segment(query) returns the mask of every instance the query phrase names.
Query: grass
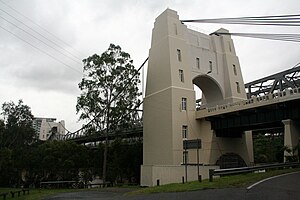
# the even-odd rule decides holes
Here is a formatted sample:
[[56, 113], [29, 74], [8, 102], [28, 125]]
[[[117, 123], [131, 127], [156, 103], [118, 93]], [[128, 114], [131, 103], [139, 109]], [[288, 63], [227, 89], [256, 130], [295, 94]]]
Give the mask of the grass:
[[300, 169], [296, 168], [297, 169], [292, 169], [274, 170], [263, 173], [252, 173], [237, 175], [230, 176], [226, 176], [219, 178], [214, 178], [213, 182], [209, 182], [207, 179], [200, 182], [196, 181], [190, 182], [184, 184], [180, 183], [169, 184], [165, 185], [146, 188], [141, 189], [125, 194], [131, 196], [131, 195], [146, 194], [152, 193], [171, 192], [182, 192], [199, 190], [208, 189], [215, 189], [235, 187], [246, 187], [254, 183], [269, 177], [291, 172], [299, 171]]
[[[99, 190], [103, 190], [103, 188], [92, 188], [88, 189], [40, 189], [30, 189], [29, 196], [26, 192], [26, 195], [23, 195], [23, 193], [21, 193], [20, 197], [17, 197], [17, 194], [15, 194], [15, 198], [12, 198], [10, 193], [7, 197], [6, 200], [16, 200], [14, 199], [21, 200], [41, 200], [47, 197], [49, 197], [60, 193], [77, 192], [84, 191]], [[5, 192], [7, 192], [20, 190], [22, 189], [8, 188], [0, 188], [0, 193]], [[137, 186], [132, 186], [124, 185], [117, 188], [128, 188], [134, 190], [140, 188]], [[4, 197], [0, 197], [0, 200], [3, 198]]]
[[[6, 200], [14, 199], [21, 200], [40, 200], [46, 197], [60, 193], [70, 192], [77, 191], [81, 191], [78, 189], [41, 189], [43, 190], [35, 189], [30, 189], [29, 196], [28, 194], [24, 195], [21, 193], [20, 197], [17, 197], [17, 194], [15, 194], [15, 198], [12, 198], [10, 194], [7, 196]], [[16, 191], [21, 189], [9, 188], [0, 188], [0, 193], [5, 192]], [[1, 200], [3, 198], [1, 197], [0, 197]]]
[[[124, 195], [128, 196], [153, 193], [170, 192], [182, 192], [199, 190], [208, 189], [214, 189], [235, 187], [246, 187], [256, 182], [266, 178], [282, 174], [291, 172], [300, 171], [299, 167], [294, 169], [288, 169], [267, 171], [266, 173], [253, 173], [222, 177], [220, 178], [214, 178], [214, 182], [209, 182], [208, 180], [204, 180], [201, 182], [196, 181], [183, 184], [181, 183], [177, 183], [165, 185], [146, 188], [137, 189], [135, 191], [136, 186], [129, 187], [135, 190], [126, 194]], [[24, 200], [40, 200], [46, 197], [61, 193], [72, 192], [86, 191], [92, 189], [41, 189], [43, 190], [35, 189], [31, 189], [29, 195], [25, 195], [21, 194], [21, 196], [16, 198], [12, 198], [9, 194], [7, 200], [13, 199]], [[13, 191], [19, 189], [7, 188], [0, 188], [0, 193], [5, 192]], [[98, 188], [93, 189], [94, 190], [102, 190]], [[122, 188], [127, 186], [121, 186]]]

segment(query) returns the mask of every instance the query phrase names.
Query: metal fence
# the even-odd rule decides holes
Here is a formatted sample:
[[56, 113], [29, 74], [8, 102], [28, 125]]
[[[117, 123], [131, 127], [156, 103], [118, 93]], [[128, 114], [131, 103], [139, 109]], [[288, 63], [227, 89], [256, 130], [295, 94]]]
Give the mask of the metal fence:
[[300, 166], [300, 163], [298, 162], [292, 162], [290, 163], [281, 163], [264, 165], [249, 167], [234, 168], [224, 169], [210, 169], [209, 172], [209, 181], [212, 182], [213, 180], [213, 176], [228, 175], [239, 174], [252, 172], [261, 170], [270, 169], [282, 168], [289, 167], [293, 167]]

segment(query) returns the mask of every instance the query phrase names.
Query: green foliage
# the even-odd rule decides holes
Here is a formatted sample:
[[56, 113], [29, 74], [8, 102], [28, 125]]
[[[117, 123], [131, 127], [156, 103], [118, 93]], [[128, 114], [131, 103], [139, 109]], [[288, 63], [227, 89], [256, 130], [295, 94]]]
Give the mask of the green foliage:
[[30, 144], [36, 140], [36, 134], [32, 126], [33, 115], [31, 113], [30, 106], [24, 105], [22, 100], [19, 100], [17, 105], [13, 102], [5, 102], [2, 106], [3, 113], [1, 113], [4, 117], [4, 121], [0, 122], [0, 135], [1, 133], [0, 139], [1, 139], [0, 143], [0, 147], [4, 147], [13, 148]]
[[[83, 60], [85, 76], [79, 84], [79, 87], [82, 92], [80, 96], [77, 100], [77, 104], [76, 109], [79, 114], [80, 111], [80, 119], [87, 120], [93, 119], [92, 126], [97, 131], [101, 130], [109, 124], [109, 130], [113, 130], [120, 126], [126, 127], [131, 119], [131, 115], [129, 115], [130, 109], [134, 109], [141, 102], [137, 99], [140, 94], [138, 91], [139, 74], [133, 65], [129, 54], [121, 50], [121, 47], [110, 43], [109, 49], [100, 55], [95, 54]], [[108, 117], [109, 115], [109, 123], [107, 121]]]
[[36, 140], [36, 134], [32, 126], [33, 115], [31, 113], [30, 106], [24, 105], [22, 100], [19, 100], [18, 105], [13, 102], [5, 102], [2, 106], [2, 114], [5, 120], [0, 120], [0, 182], [0, 186], [5, 185], [15, 185], [19, 184], [21, 175], [23, 169], [28, 163], [30, 159], [30, 155], [27, 150]]
[[7, 148], [0, 148], [0, 182], [0, 186], [6, 186], [10, 184], [11, 178], [16, 176], [16, 171], [14, 168], [12, 156], [13, 153], [12, 150], [11, 150]]
[[[105, 148], [104, 144], [100, 144], [95, 148], [91, 148], [68, 141], [45, 141], [47, 142], [36, 141], [36, 136], [32, 127], [32, 115], [28, 106], [23, 105], [21, 100], [17, 106], [12, 102], [3, 104], [5, 120], [0, 120], [0, 186], [18, 187], [23, 186], [27, 187], [32, 186], [39, 187], [39, 181], [70, 180], [89, 182], [93, 177], [102, 175], [103, 153]], [[139, 181], [139, 170], [142, 160], [142, 144], [139, 142], [128, 142], [119, 140], [111, 144], [108, 149], [111, 156], [107, 163], [110, 166], [108, 180], [114, 181], [126, 179], [131, 182], [135, 182]]]
[[287, 152], [288, 155], [285, 155], [286, 162], [298, 162], [299, 160], [299, 153], [300, 147], [299, 143], [293, 148], [292, 148], [288, 146], [284, 146], [283, 149], [284, 152]]
[[267, 135], [259, 134], [253, 139], [254, 157], [255, 163], [266, 163], [283, 162], [283, 136], [281, 135]]
[[123, 51], [119, 45], [110, 44], [109, 48], [99, 56], [100, 55], [95, 54], [83, 60], [85, 76], [79, 84], [79, 87], [82, 92], [77, 101], [76, 109], [77, 113], [80, 113], [80, 119], [90, 121], [86, 127], [87, 133], [91, 134], [94, 132], [106, 135], [106, 142], [104, 143], [103, 162], [103, 168], [102, 179], [106, 182], [106, 176], [108, 145], [108, 135], [111, 134], [119, 129], [124, 129], [130, 127], [136, 113], [131, 111], [138, 108], [140, 101], [138, 98], [140, 95], [138, 87], [139, 79], [139, 73], [135, 68], [129, 54]]
[[140, 177], [140, 166], [142, 163], [142, 143], [139, 141], [132, 142], [130, 143], [126, 141], [116, 140], [111, 145], [109, 149], [109, 155], [110, 155], [108, 163], [109, 167], [108, 174], [108, 179], [112, 182], [118, 182], [122, 183], [125, 180], [131, 183], [139, 183]]

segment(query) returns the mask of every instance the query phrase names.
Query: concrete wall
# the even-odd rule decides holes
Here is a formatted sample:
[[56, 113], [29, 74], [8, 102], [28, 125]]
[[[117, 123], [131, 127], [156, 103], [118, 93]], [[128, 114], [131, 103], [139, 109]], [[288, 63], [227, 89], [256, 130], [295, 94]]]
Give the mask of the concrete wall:
[[[185, 181], [186, 180], [185, 175], [185, 166], [183, 165], [154, 165], [156, 166], [150, 165], [143, 165], [141, 168], [142, 174], [147, 174], [147, 176], [142, 176], [141, 182], [142, 182], [144, 186], [156, 186], [157, 184], [157, 180], [159, 180], [159, 184], [162, 185], [173, 183], [182, 183], [182, 179], [183, 177]], [[187, 180], [189, 181], [193, 181], [198, 180], [198, 171], [197, 166], [187, 166]], [[216, 166], [200, 166], [199, 169], [199, 174], [201, 175], [202, 179], [208, 179], [209, 169], [215, 169], [219, 168]]]

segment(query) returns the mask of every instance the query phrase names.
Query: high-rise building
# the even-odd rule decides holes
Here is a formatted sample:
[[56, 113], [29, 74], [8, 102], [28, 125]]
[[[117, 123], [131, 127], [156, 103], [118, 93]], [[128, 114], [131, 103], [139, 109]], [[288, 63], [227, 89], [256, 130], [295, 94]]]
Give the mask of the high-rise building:
[[56, 122], [56, 118], [43, 118], [36, 117], [33, 121], [33, 127], [36, 131], [39, 136], [39, 139], [44, 141], [47, 140], [58, 140], [65, 134], [65, 130], [64, 128], [65, 124], [64, 120], [62, 120], [58, 122]]

